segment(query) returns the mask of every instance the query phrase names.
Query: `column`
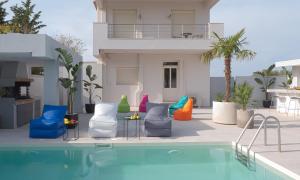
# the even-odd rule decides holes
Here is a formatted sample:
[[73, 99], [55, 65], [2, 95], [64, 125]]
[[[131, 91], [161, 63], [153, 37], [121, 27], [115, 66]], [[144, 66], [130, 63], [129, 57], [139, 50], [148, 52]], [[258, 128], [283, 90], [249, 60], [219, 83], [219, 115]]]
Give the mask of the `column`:
[[55, 60], [47, 60], [44, 64], [44, 104], [57, 105], [59, 105], [59, 84], [58, 80], [59, 76], [59, 65], [57, 61]]

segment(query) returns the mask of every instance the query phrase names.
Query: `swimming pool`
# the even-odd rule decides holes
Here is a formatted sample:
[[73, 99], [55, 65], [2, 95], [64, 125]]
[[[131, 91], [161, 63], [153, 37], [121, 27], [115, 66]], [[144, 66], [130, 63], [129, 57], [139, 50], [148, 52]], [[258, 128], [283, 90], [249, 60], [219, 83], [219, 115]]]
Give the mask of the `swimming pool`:
[[183, 143], [185, 144], [149, 144], [99, 145], [89, 144], [72, 146], [42, 147], [1, 147], [0, 152], [0, 175], [1, 179], [10, 179], [14, 180], [21, 179], [35, 180], [37, 179], [41, 180], [68, 179], [73, 180], [86, 179], [90, 180], [94, 179], [101, 180], [203, 180], [215, 180], [219, 179], [230, 180], [285, 180], [289, 178], [278, 172], [257, 162], [255, 167], [250, 170], [235, 159], [235, 155], [233, 149], [228, 145], [214, 145], [192, 144]]

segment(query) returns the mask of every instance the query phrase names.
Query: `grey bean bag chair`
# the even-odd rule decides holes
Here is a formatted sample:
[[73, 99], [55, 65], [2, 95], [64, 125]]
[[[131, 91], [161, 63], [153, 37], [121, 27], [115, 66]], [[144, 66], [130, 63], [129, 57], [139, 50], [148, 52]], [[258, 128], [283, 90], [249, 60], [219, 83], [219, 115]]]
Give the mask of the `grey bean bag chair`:
[[167, 104], [163, 104], [147, 103], [147, 111], [144, 121], [145, 119], [145, 136], [150, 137], [170, 137], [171, 135], [172, 122], [172, 118], [168, 117], [168, 109], [169, 105]]

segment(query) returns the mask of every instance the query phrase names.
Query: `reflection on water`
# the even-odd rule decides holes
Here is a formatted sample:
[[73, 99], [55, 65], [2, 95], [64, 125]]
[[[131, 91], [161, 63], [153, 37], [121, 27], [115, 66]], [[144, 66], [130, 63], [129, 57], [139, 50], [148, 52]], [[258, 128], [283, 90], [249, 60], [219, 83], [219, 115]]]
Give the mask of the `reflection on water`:
[[210, 145], [189, 145], [183, 144], [175, 145], [170, 145], [136, 146], [132, 145], [128, 146], [122, 145], [113, 147], [84, 146], [86, 147], [69, 147], [19, 148], [5, 148], [0, 150], [0, 159], [1, 179], [32, 179], [40, 179], [44, 180], [65, 179], [75, 180], [80, 179], [117, 180], [146, 180], [151, 179], [178, 180], [187, 179], [191, 180], [208, 179], [243, 179], [247, 180], [258, 179], [266, 180], [282, 179], [286, 179], [271, 171], [260, 166], [256, 167], [255, 171], [250, 171], [244, 166], [235, 160], [233, 152], [229, 146], [219, 145], [212, 146]]

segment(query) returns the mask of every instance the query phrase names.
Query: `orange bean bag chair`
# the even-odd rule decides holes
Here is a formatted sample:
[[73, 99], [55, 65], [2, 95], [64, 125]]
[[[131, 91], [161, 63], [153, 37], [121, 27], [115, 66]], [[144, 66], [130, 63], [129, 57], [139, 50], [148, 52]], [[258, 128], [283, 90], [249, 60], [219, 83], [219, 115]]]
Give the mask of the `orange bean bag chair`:
[[174, 114], [174, 120], [187, 121], [192, 120], [192, 115], [193, 103], [193, 99], [191, 98], [190, 97], [182, 109], [176, 110]]

